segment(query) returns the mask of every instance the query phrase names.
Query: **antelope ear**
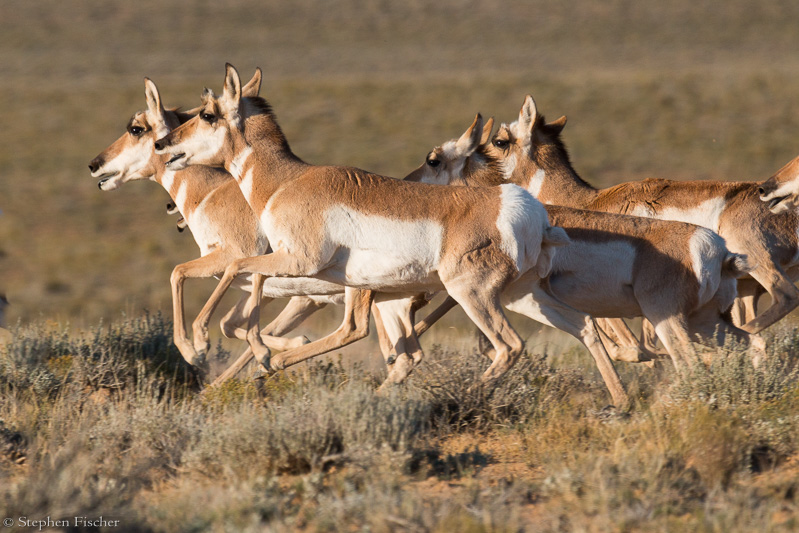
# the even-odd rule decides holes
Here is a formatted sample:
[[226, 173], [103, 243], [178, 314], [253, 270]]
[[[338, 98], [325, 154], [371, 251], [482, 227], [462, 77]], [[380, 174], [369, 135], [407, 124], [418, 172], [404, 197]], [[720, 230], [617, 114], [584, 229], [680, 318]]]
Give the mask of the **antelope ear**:
[[566, 124], [567, 120], [567, 116], [562, 116], [556, 120], [546, 124], [546, 127], [556, 135], [561, 133]]
[[253, 76], [249, 82], [242, 88], [242, 96], [247, 97], [255, 97], [259, 96], [262, 80], [262, 72], [260, 68], [256, 68], [255, 72]]
[[145, 94], [148, 110], [161, 119], [164, 115], [164, 109], [162, 105], [159, 91], [153, 81], [146, 77], [144, 78], [145, 88]]
[[224, 98], [237, 107], [241, 98], [242, 94], [241, 82], [240, 77], [236, 69], [231, 64], [227, 63], [226, 66], [226, 74], [223, 93], [223, 98]]
[[238, 73], [234, 67], [230, 64], [226, 62], [226, 74], [222, 96], [218, 101], [221, 111], [232, 127], [242, 128], [243, 122], [239, 113], [239, 109], [242, 95], [241, 81]]
[[494, 122], [494, 118], [490, 117], [485, 123], [483, 127], [482, 135], [480, 141], [480, 145], [483, 145], [489, 142], [493, 128]]
[[537, 108], [534, 100], [532, 96], [528, 94], [525, 98], [525, 100], [519, 114], [518, 124], [521, 131], [529, 135], [531, 134], [538, 116]]
[[458, 140], [456, 144], [459, 154], [463, 157], [467, 157], [475, 151], [479, 145], [482, 134], [483, 122], [482, 116], [478, 113], [470, 127], [466, 130]]

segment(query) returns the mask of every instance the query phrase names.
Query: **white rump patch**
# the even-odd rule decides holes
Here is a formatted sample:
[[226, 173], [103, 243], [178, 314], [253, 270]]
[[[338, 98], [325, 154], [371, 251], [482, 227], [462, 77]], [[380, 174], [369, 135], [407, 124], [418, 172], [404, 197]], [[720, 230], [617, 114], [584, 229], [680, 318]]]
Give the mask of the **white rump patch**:
[[514, 262], [520, 274], [535, 266], [540, 251], [544, 229], [549, 226], [547, 214], [542, 204], [537, 200], [526, 190], [514, 184], [505, 184], [500, 186], [501, 190], [501, 203], [496, 225], [502, 238], [501, 248]]
[[693, 270], [700, 285], [699, 294], [699, 305], [703, 305], [712, 298], [719, 286], [722, 263], [727, 251], [724, 239], [714, 232], [704, 228], [697, 228], [689, 243], [689, 247]]

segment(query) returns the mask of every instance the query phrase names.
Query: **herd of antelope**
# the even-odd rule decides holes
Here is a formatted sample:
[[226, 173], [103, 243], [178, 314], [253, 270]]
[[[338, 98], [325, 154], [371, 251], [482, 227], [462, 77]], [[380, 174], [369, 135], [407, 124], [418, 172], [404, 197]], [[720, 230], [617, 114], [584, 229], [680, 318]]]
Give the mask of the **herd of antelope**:
[[[107, 192], [129, 181], [149, 179], [161, 184], [173, 199], [167, 211], [180, 213], [178, 229], [190, 228], [202, 257], [176, 266], [171, 276], [175, 344], [188, 363], [207, 376], [208, 322], [231, 284], [245, 292], [220, 321], [223, 335], [247, 340], [250, 348], [215, 381], [233, 376], [254, 357], [266, 372], [274, 372], [366, 337], [372, 313], [388, 372], [385, 385], [402, 382], [424, 357], [418, 337], [450, 309], [459, 304], [491, 344], [483, 353], [493, 361], [481, 379], [489, 386], [512, 367], [523, 351], [523, 341], [505, 317], [504, 307], [579, 338], [592, 355], [616, 406], [629, 401], [612, 361], [645, 362], [667, 354], [679, 372], [699, 360], [693, 342], [721, 345], [731, 339], [746, 346], [755, 365], [767, 354], [760, 333], [799, 305], [799, 293], [793, 282], [799, 270], [799, 157], [764, 183], [647, 180], [596, 189], [576, 175], [561, 137], [566, 117], [548, 123], [528, 95], [516, 121], [493, 130], [493, 118], [484, 122], [479, 113], [464, 134], [429, 151], [423, 164], [400, 181], [350, 167], [309, 165], [293, 153], [267, 101], [260, 96], [261, 70], [243, 86], [237, 71], [228, 64], [222, 94], [205, 89], [200, 107], [187, 112], [165, 107], [155, 83], [145, 78], [146, 110], [132, 116], [123, 135], [89, 163], [91, 174]], [[317, 310], [331, 303], [344, 306], [344, 320], [334, 332], [314, 342], [285, 336]], [[221, 281], [193, 323], [191, 340], [184, 321], [183, 286], [186, 279], [216, 277]], [[290, 298], [288, 305], [268, 326], [260, 328], [260, 305], [275, 298]], [[448, 296], [438, 308], [417, 324], [414, 313], [442, 289]], [[622, 318], [643, 317], [640, 341]], [[773, 303], [757, 315], [756, 300], [767, 291]]]

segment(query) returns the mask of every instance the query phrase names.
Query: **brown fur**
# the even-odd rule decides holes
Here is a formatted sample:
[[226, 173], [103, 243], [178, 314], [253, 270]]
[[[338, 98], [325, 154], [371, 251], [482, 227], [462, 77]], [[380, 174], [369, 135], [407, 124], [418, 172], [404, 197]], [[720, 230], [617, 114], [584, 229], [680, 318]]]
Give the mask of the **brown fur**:
[[[758, 184], [749, 182], [679, 181], [655, 179], [620, 184], [606, 189], [596, 189], [580, 178], [572, 167], [560, 135], [566, 118], [547, 124], [543, 116], [536, 112], [531, 135], [532, 143], [529, 149], [530, 164], [524, 174], [517, 172], [509, 180], [527, 188], [536, 169], [544, 170], [546, 177], [537, 196], [543, 203], [564, 205], [577, 208], [619, 213], [650, 213], [646, 216], [660, 217], [665, 209], [686, 209], [698, 206], [706, 201], [716, 199], [723, 201], [724, 205], [715, 227], [707, 226], [724, 237], [730, 251], [746, 255], [755, 268], [750, 274], [773, 297], [774, 305], [741, 327], [748, 332], [756, 333], [780, 319], [799, 304], [799, 292], [786, 272], [797, 268], [795, 258], [799, 256], [799, 242], [797, 238], [799, 227], [799, 215], [793, 212], [777, 215], [770, 213], [766, 204], [758, 199]], [[484, 149], [484, 155], [502, 156], [502, 143], [519, 147], [519, 141], [509, 127], [503, 125], [492, 140]], [[502, 180], [501, 176], [494, 175], [481, 183], [491, 183]], [[533, 100], [529, 96], [525, 106]], [[746, 290], [754, 290], [750, 284]]]
[[[258, 232], [258, 221], [242, 196], [237, 184], [228, 173], [220, 169], [198, 166], [174, 173], [170, 182], [166, 182], [165, 157], [154, 153], [155, 132], [165, 126], [174, 128], [188, 120], [192, 115], [162, 108], [156, 86], [146, 79], [149, 112], [137, 112], [130, 120], [123, 135], [91, 162], [90, 167], [93, 173], [99, 172], [124, 151], [138, 144], [150, 155], [145, 165], [136, 173], [164, 185], [173, 199], [178, 198], [179, 190], [184, 203], [179, 207], [188, 221], [202, 205], [205, 215], [201, 228], [194, 228], [195, 237], [198, 230], [203, 236], [203, 257], [175, 267], [171, 277], [176, 344], [183, 354], [187, 351], [187, 346], [194, 352], [186, 336], [183, 307], [183, 284], [187, 278], [200, 278], [220, 275], [232, 260], [257, 254], [266, 246], [266, 239]], [[305, 340], [301, 337], [289, 340], [272, 337], [272, 333], [279, 335], [285, 334], [298, 324], [289, 319], [284, 312], [262, 331], [265, 341], [274, 347], [283, 349], [301, 345]], [[222, 320], [221, 324], [224, 335], [245, 338], [246, 331], [239, 326], [247, 319], [240, 313], [246, 302], [246, 295]], [[309, 316], [305, 308], [316, 309], [321, 307], [304, 297], [296, 297], [285, 310], [291, 313], [302, 313], [303, 318]], [[330, 285], [333, 292], [342, 292], [339, 287]], [[167, 209], [177, 211], [179, 206], [168, 205]], [[305, 299], [312, 303], [305, 306]], [[293, 324], [287, 329], [284, 324]]]
[[[489, 339], [496, 350], [494, 361], [482, 378], [491, 382], [510, 368], [521, 353], [522, 342], [504, 316], [498, 302], [500, 291], [522, 272], [516, 271], [516, 259], [508, 256], [500, 245], [505, 237], [497, 227], [501, 191], [425, 187], [378, 176], [354, 168], [311, 166], [301, 161], [291, 151], [270, 110], [262, 101], [241, 100], [238, 73], [228, 64], [223, 95], [217, 99], [207, 92], [199, 115], [157, 142], [155, 148], [174, 154], [174, 164], [223, 164], [238, 181], [248, 202], [264, 225], [275, 250], [270, 254], [232, 262], [201, 314], [209, 315], [238, 273], [250, 272], [271, 276], [317, 276], [324, 279], [328, 271], [344, 273], [350, 267], [347, 243], [356, 243], [360, 234], [375, 236], [368, 224], [357, 223], [352, 228], [354, 236], [341, 237], [341, 242], [327, 236], [329, 210], [343, 205], [351, 217], [377, 215], [395, 224], [406, 221], [440, 224], [444, 232], [434, 263], [436, 279], [430, 278], [431, 272], [413, 273], [407, 279], [391, 278], [377, 282], [373, 273], [362, 278], [365, 289], [414, 290], [445, 287]], [[272, 370], [314, 354], [304, 353], [298, 358], [292, 351], [267, 361], [269, 353], [254, 335], [250, 340], [254, 353]], [[254, 290], [248, 307], [251, 311], [250, 327], [258, 327], [258, 291]], [[525, 250], [524, 261], [531, 261], [545, 243], [522, 241]], [[362, 292], [347, 288], [347, 306], [354, 309]], [[410, 248], [402, 248], [409, 261], [429, 261]], [[627, 401], [621, 383], [613, 395], [619, 401]], [[541, 237], [551, 229], [541, 226]], [[352, 269], [363, 269], [365, 265], [355, 264]], [[322, 338], [319, 345], [329, 349]], [[352, 324], [362, 324], [362, 317]]]
[[[747, 340], [748, 334], [734, 327], [723, 315], [734, 296], [734, 277], [747, 268], [743, 256], [732, 254], [714, 244], [716, 279], [720, 281], [718, 292], [710, 301], [700, 301], [700, 287], [691, 252], [691, 241], [701, 229], [691, 224], [548, 205], [547, 209], [551, 224], [565, 228], [572, 242], [561, 250], [548, 282], [551, 293], [571, 306], [596, 317], [630, 317], [644, 315], [660, 325], [662, 339], [666, 322], [678, 338], [687, 339], [689, 328], [701, 335], [713, 334], [719, 328], [718, 339], [723, 342], [723, 335], [731, 334], [740, 340]], [[442, 147], [434, 148], [421, 167], [409, 174], [408, 179], [465, 184], [495, 184], [509, 177], [502, 171], [509, 160], [515, 163], [514, 176], [529, 176], [537, 170], [533, 160], [517, 145], [505, 147], [501, 142], [502, 150], [491, 150], [482, 145], [476, 155], [469, 155], [465, 164]], [[598, 267], [620, 272], [624, 267], [603, 259], [588, 265], [589, 259], [579, 255], [583, 249], [580, 243], [593, 245], [624, 243], [633, 251], [629, 286], [620, 285], [625, 278], [614, 279], [611, 270], [602, 287], [596, 287]], [[670, 351], [676, 363], [677, 355], [672, 347]], [[428, 165], [432, 157], [437, 165]], [[706, 263], [700, 270], [710, 268]]]

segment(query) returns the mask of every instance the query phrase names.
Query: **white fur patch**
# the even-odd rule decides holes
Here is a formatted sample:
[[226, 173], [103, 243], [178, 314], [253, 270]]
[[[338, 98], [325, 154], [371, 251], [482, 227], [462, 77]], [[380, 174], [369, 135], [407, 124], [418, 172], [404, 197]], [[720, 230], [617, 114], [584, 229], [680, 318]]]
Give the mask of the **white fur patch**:
[[505, 184], [500, 186], [501, 190], [501, 203], [496, 225], [502, 238], [500, 247], [514, 262], [520, 274], [535, 266], [541, 247], [543, 230], [549, 226], [547, 214], [542, 204], [523, 188], [512, 184]]
[[503, 178], [507, 181], [511, 179], [516, 168], [517, 164], [517, 158], [515, 154], [511, 154], [506, 158], [502, 160], [502, 170]]
[[220, 153], [223, 146], [227, 132], [225, 128], [219, 127], [212, 132], [200, 134], [196, 133], [184, 138], [182, 142], [168, 147], [160, 153], [176, 154], [184, 153], [186, 157], [173, 163], [175, 170], [179, 170], [189, 165], [208, 165], [212, 166], [219, 165], [223, 163]]
[[106, 161], [102, 167], [95, 172], [91, 172], [93, 177], [99, 177], [103, 175], [116, 172], [117, 174], [111, 177], [104, 182], [102, 188], [104, 191], [113, 190], [129, 180], [146, 179], [153, 177], [150, 175], [144, 175], [140, 173], [147, 165], [152, 154], [152, 145], [144, 142], [138, 142], [131, 146], [128, 146], [116, 155], [113, 159]]
[[345, 280], [347, 286], [381, 288], [388, 290], [409, 288], [439, 287], [437, 272], [443, 240], [443, 228], [439, 223], [429, 220], [408, 221], [373, 215], [366, 215], [341, 204], [329, 208], [325, 214], [325, 246], [331, 248], [330, 252], [346, 256], [340, 264], [334, 264], [330, 273], [333, 278]]
[[241, 181], [245, 165], [253, 150], [250, 146], [245, 146], [233, 159], [230, 164], [229, 172], [238, 180]]
[[[213, 216], [209, 216], [203, 203], [202, 203], [185, 217], [194, 238], [200, 249], [202, 257], [207, 255], [221, 244], [221, 240], [213, 222]], [[176, 199], [176, 203], [179, 207], [180, 205]], [[180, 191], [184, 190], [182, 185]]]
[[173, 197], [176, 205], [182, 214], [186, 215], [188, 210], [186, 207], [186, 202], [188, 194], [188, 184], [186, 179], [182, 179], [178, 186], [178, 189], [176, 193]]
[[546, 175], [544, 169], [538, 169], [530, 179], [528, 183], [527, 189], [534, 197], [538, 198], [540, 194]]
[[[273, 250], [281, 250], [291, 254], [319, 254], [327, 264], [324, 270], [324, 278], [337, 283], [358, 288], [370, 288], [393, 292], [409, 290], [437, 290], [442, 287], [437, 274], [443, 240], [443, 229], [440, 224], [429, 220], [407, 221], [374, 215], [366, 215], [346, 206], [336, 205], [329, 207], [324, 215], [324, 235], [303, 236], [297, 239], [290, 228], [286, 232], [284, 224], [292, 225], [292, 221], [278, 220], [271, 214], [271, 205], [277, 195], [272, 195], [259, 219], [261, 227], [271, 243]], [[310, 242], [318, 243], [322, 250], [305, 250]]]
[[719, 197], [707, 200], [694, 207], [686, 208], [667, 207], [649, 216], [659, 219], [684, 222], [695, 224], [712, 230], [717, 232], [719, 229], [719, 223], [720, 217], [726, 206], [724, 198]]
[[726, 251], [724, 240], [717, 234], [705, 228], [698, 228], [689, 241], [689, 248], [692, 264], [692, 268], [700, 285], [699, 294], [699, 305], [703, 305], [713, 297], [719, 285], [721, 267]]
[[[172, 190], [175, 178], [175, 171], [169, 170], [171, 169], [167, 169], [161, 174], [160, 182], [163, 187], [170, 195], [174, 200], [177, 193]], [[182, 206], [178, 206], [179, 211]]]
[[242, 194], [248, 203], [252, 205], [253, 181], [253, 168], [251, 167], [245, 171], [239, 182], [239, 186]]

